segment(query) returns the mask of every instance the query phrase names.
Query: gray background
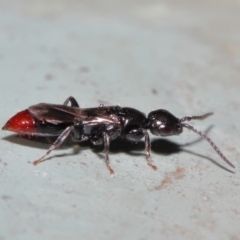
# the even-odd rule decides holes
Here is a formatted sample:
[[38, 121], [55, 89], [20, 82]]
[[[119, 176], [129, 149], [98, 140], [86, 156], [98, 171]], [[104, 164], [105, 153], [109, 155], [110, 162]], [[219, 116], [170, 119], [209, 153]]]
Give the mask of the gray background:
[[94, 148], [86, 144], [76, 145], [69, 141], [60, 149], [53, 152], [49, 160], [35, 167], [30, 163], [43, 155], [49, 146], [48, 142], [21, 138], [9, 132], [2, 131], [0, 145], [0, 240], [13, 239], [99, 239], [136, 239], [140, 240], [153, 239], [240, 239], [239, 167], [240, 73], [240, 1], [234, 1], [101, 1], [39, 1], [0, 1], [0, 91], [1, 109], [0, 122], [2, 126], [15, 113], [39, 102], [62, 103], [70, 95], [74, 95], [82, 107], [94, 107], [100, 104], [128, 106], [137, 108], [147, 113], [155, 109], [166, 108], [178, 117], [201, 114], [211, 111], [215, 113], [211, 118], [193, 123], [197, 127], [204, 131], [213, 126], [208, 133], [223, 152], [236, 166], [234, 174], [205, 141], [179, 148], [181, 144], [190, 143], [198, 139], [197, 135], [186, 130], [182, 135], [161, 140], [152, 136], [152, 159], [159, 169], [155, 172], [146, 165], [143, 143], [135, 144], [119, 141], [112, 143], [110, 158], [115, 174], [112, 178], [106, 168], [102, 148]]

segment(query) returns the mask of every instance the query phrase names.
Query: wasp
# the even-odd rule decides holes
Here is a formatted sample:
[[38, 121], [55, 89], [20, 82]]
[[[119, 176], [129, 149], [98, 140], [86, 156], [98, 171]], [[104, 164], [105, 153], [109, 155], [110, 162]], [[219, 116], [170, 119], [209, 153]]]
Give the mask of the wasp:
[[152, 163], [151, 156], [151, 144], [148, 130], [154, 135], [164, 137], [182, 134], [184, 127], [199, 135], [207, 141], [221, 158], [230, 166], [234, 168], [234, 166], [223, 154], [211, 139], [204, 133], [198, 130], [186, 122], [192, 120], [202, 120], [213, 114], [209, 113], [199, 116], [187, 116], [179, 119], [166, 110], [161, 109], [150, 112], [147, 116], [142, 112], [136, 109], [128, 107], [112, 106], [105, 106], [101, 104], [99, 107], [91, 108], [80, 108], [78, 103], [74, 97], [70, 96], [63, 104], [55, 104], [41, 103], [32, 106], [18, 113], [8, 120], [2, 129], [11, 131], [23, 135], [32, 136], [51, 137], [56, 136], [57, 138], [44, 155], [32, 163], [36, 165], [43, 161], [50, 152], [61, 145], [70, 134], [73, 140], [78, 142], [89, 141], [95, 145], [103, 144], [104, 148], [106, 164], [111, 175], [114, 172], [110, 165], [109, 156], [109, 152], [110, 142], [118, 137], [122, 137], [134, 142], [137, 142], [144, 138], [148, 165], [155, 170], [158, 168]]

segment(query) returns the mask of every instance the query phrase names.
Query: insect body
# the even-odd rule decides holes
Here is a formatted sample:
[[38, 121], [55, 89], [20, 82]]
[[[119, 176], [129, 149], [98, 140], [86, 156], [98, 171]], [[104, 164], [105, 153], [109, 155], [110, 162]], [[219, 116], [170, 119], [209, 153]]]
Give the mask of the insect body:
[[[58, 136], [56, 140], [50, 147], [44, 156], [33, 162], [35, 165], [43, 161], [46, 156], [53, 150], [61, 145], [70, 134], [74, 141], [85, 141], [89, 140], [95, 145], [103, 144], [106, 157], [106, 164], [111, 174], [114, 173], [110, 165], [109, 158], [109, 151], [110, 141], [120, 136], [132, 141], [136, 142], [144, 138], [145, 140], [145, 150], [147, 154], [147, 162], [150, 167], [155, 170], [156, 166], [152, 164], [151, 157], [151, 148], [148, 130], [153, 134], [159, 136], [165, 136], [178, 135], [183, 132], [183, 128], [188, 128], [206, 139], [224, 161], [233, 168], [234, 166], [220, 151], [212, 141], [203, 133], [184, 122], [194, 119], [204, 119], [213, 113], [209, 113], [201, 116], [188, 116], [181, 119], [177, 118], [167, 111], [162, 109], [150, 112], [147, 116], [143, 113], [133, 108], [114, 106], [105, 106], [101, 105], [96, 108], [80, 108], [75, 98], [69, 97], [63, 105], [59, 105], [42, 103], [34, 105], [10, 118], [2, 129], [12, 131], [22, 135], [39, 136], [45, 137], [50, 136]], [[67, 105], [70, 101], [71, 105]]]

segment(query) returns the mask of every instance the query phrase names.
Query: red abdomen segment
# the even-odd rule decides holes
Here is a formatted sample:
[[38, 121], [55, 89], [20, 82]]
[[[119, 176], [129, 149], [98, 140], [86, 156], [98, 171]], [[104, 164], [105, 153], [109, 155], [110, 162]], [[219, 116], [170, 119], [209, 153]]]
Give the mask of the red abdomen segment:
[[12, 131], [21, 134], [25, 135], [24, 134], [28, 135], [32, 134], [36, 132], [35, 127], [35, 123], [34, 119], [31, 115], [28, 110], [24, 110], [24, 111], [19, 112], [11, 118], [10, 118], [2, 129]]

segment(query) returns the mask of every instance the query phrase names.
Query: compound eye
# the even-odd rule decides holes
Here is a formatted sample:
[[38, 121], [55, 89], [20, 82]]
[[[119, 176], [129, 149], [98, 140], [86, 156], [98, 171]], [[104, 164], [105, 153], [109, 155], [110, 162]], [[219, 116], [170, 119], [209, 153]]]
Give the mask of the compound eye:
[[163, 125], [165, 124], [161, 125], [160, 124], [159, 131], [160, 135], [165, 136], [173, 135], [173, 127], [169, 125]]
[[152, 133], [153, 134], [159, 136], [169, 136], [174, 134], [174, 127], [168, 124], [162, 123], [164, 122], [157, 121], [155, 122], [151, 125], [150, 130]]

